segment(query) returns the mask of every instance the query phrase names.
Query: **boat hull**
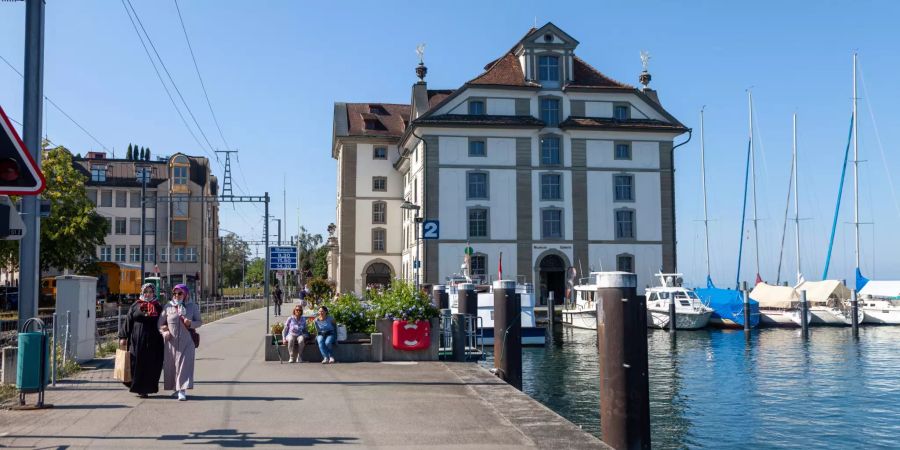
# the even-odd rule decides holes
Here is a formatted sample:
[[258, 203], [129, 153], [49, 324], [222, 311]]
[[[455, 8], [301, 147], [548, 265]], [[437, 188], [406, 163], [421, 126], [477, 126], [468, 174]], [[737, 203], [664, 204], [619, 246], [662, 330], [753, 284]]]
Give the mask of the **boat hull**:
[[[852, 318], [848, 310], [845, 314], [845, 311], [838, 308], [823, 306], [809, 307], [810, 316], [810, 325], [821, 326], [848, 326], [852, 324]], [[862, 308], [858, 310], [858, 319], [860, 323], [865, 319], [865, 311]]]
[[887, 308], [870, 307], [860, 308], [858, 309], [865, 314], [865, 315], [861, 322], [874, 324], [891, 325], [896, 325], [900, 324], [900, 308], [895, 308], [891, 307]]
[[[770, 309], [760, 308], [760, 326], [765, 327], [797, 327], [801, 326], [800, 311], [793, 309], [788, 310]], [[808, 310], [806, 319], [811, 320], [812, 316]]]
[[[712, 313], [711, 311], [701, 312], [676, 312], [676, 329], [685, 330], [694, 330], [704, 328], [708, 323]], [[668, 328], [669, 320], [669, 314], [668, 310], [648, 309], [648, 327], [655, 328]]]
[[[546, 342], [546, 329], [541, 327], [521, 327], [521, 341], [523, 346], [543, 346]], [[489, 346], [494, 344], [494, 328], [478, 328], [478, 330], [482, 336], [478, 338], [479, 344]]]

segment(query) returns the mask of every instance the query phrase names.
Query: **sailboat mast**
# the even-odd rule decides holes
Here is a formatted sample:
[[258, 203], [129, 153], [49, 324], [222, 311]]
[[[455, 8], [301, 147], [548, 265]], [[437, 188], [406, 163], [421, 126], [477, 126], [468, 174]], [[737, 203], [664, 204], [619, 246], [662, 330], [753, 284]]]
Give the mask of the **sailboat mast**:
[[703, 196], [704, 221], [705, 233], [706, 262], [707, 280], [709, 280], [711, 275], [710, 266], [709, 240], [708, 219], [707, 193], [706, 189], [705, 168], [705, 152], [704, 117], [704, 113], [703, 108], [701, 108], [700, 115], [700, 148], [701, 170], [701, 177]]
[[858, 54], [854, 51], [853, 58], [853, 99], [852, 112], [853, 116], [854, 156], [853, 166], [854, 170], [854, 219], [855, 241], [855, 257], [856, 269], [860, 268], [860, 249], [859, 226], [859, 204], [858, 189], [859, 185], [858, 166], [858, 140], [857, 93], [857, 62]]
[[752, 91], [748, 90], [749, 116], [750, 154], [751, 152], [750, 160], [752, 184], [753, 212], [753, 216], [752, 220], [754, 228], [755, 258], [756, 260], [756, 274], [758, 280], [760, 271], [759, 254], [758, 229], [757, 208], [757, 197], [755, 169], [755, 152], [753, 142], [753, 118], [752, 95]]
[[798, 174], [797, 136], [797, 120], [796, 113], [794, 113], [792, 118], [793, 140], [793, 158], [794, 182], [795, 226], [796, 248], [796, 261], [797, 265], [796, 269], [797, 279], [797, 284], [799, 284], [802, 272], [801, 271], [800, 237], [799, 216], [799, 204], [798, 187], [799, 183]]

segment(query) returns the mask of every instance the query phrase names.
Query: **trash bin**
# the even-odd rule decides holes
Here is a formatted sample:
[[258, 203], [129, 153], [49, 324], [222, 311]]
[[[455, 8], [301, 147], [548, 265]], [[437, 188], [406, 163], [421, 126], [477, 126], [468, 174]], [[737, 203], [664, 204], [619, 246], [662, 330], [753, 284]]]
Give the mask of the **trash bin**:
[[[18, 347], [16, 388], [22, 393], [33, 393], [43, 391], [50, 379], [49, 350], [49, 340], [43, 326], [43, 322], [38, 319], [29, 319], [18, 334]], [[37, 323], [41, 331], [26, 331], [31, 323]]]

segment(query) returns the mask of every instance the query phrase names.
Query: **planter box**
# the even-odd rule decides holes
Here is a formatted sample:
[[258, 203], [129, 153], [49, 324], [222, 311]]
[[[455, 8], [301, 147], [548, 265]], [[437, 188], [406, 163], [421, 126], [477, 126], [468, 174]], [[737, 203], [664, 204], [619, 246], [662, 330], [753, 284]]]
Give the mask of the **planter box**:
[[[439, 357], [438, 353], [440, 341], [436, 336], [431, 336], [431, 341], [429, 347], [419, 350], [408, 351], [395, 349], [392, 344], [394, 340], [393, 331], [394, 321], [386, 319], [378, 319], [376, 323], [377, 330], [384, 335], [383, 356], [383, 361], [437, 361]], [[430, 322], [431, 330], [439, 330], [438, 323], [438, 318], [432, 318]]]

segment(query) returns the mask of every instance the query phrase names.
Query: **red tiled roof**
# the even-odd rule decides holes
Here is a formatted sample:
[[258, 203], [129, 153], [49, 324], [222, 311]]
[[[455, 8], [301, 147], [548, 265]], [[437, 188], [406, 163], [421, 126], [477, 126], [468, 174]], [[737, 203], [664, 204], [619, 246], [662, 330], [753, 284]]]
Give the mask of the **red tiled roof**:
[[438, 104], [448, 97], [453, 94], [454, 90], [427, 90], [428, 98], [428, 105], [429, 109], [431, 109]]
[[634, 87], [614, 80], [601, 73], [586, 62], [578, 57], [573, 55], [573, 64], [574, 80], [566, 85], [569, 87], [596, 87], [627, 88], [634, 89]]
[[510, 86], [538, 86], [535, 83], [525, 80], [523, 69], [518, 58], [511, 51], [499, 59], [494, 61], [492, 65], [482, 74], [467, 83], [471, 84], [499, 85]]
[[[347, 103], [349, 134], [356, 136], [375, 136], [398, 137], [402, 135], [410, 116], [410, 105], [373, 103]], [[375, 129], [367, 129], [365, 121], [373, 121]], [[369, 107], [375, 105], [375, 110]], [[377, 106], [381, 107], [384, 111], [380, 110]]]
[[539, 119], [532, 116], [481, 115], [457, 114], [444, 114], [417, 119], [414, 123], [418, 125], [443, 125], [447, 126], [464, 125], [470, 125], [494, 127], [544, 127], [544, 122]]
[[673, 124], [658, 120], [652, 119], [620, 119], [604, 118], [578, 117], [570, 116], [558, 126], [562, 129], [581, 128], [604, 129], [632, 129], [646, 131], [686, 131], [686, 128], [678, 124]]

